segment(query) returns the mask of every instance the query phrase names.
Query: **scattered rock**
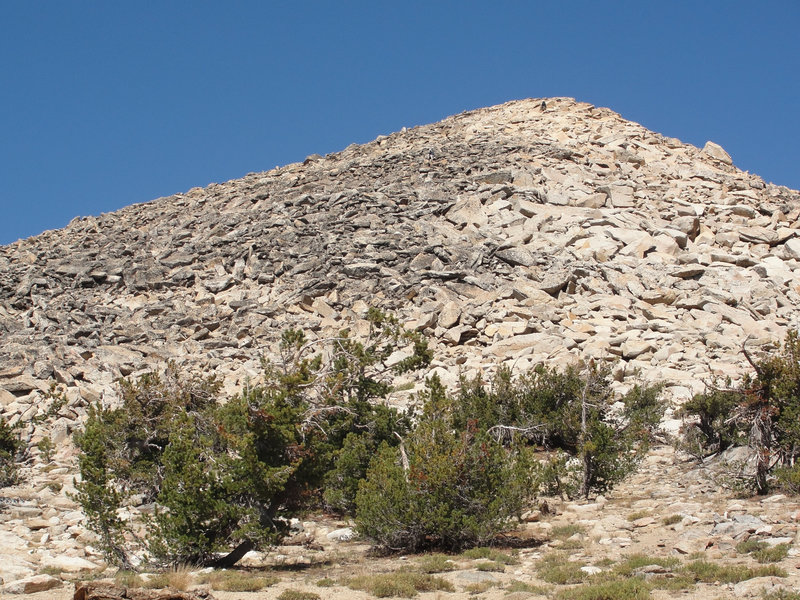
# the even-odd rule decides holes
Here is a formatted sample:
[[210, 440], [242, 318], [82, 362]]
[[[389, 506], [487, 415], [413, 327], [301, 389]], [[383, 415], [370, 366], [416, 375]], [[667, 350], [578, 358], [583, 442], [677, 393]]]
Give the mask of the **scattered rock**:
[[35, 575], [20, 579], [4, 585], [0, 589], [2, 593], [11, 594], [30, 594], [50, 590], [61, 586], [63, 582], [59, 578], [44, 574], [39, 575]]

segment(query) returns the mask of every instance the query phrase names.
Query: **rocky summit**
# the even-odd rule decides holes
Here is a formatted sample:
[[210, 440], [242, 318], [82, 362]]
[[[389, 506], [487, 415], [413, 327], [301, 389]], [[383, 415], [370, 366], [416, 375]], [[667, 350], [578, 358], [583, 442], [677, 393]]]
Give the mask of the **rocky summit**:
[[737, 169], [724, 149], [710, 141], [701, 149], [653, 132], [607, 109], [565, 98], [520, 100], [456, 115], [435, 124], [411, 128], [330, 154], [130, 207], [96, 217], [76, 218], [66, 227], [0, 248], [0, 408], [7, 422], [19, 424], [31, 444], [49, 435], [61, 460], [31, 495], [3, 517], [9, 523], [3, 544], [44, 546], [54, 557], [91, 539], [75, 531], [81, 519], [68, 495], [74, 470], [70, 440], [93, 401], [115, 402], [117, 379], [158, 369], [171, 359], [193, 371], [218, 374], [231, 394], [259, 375], [261, 356], [271, 354], [282, 330], [300, 326], [314, 339], [348, 327], [357, 334], [366, 329], [365, 312], [371, 305], [395, 313], [405, 326], [428, 335], [436, 357], [432, 367], [447, 384], [506, 364], [519, 373], [538, 363], [564, 365], [580, 361], [611, 361], [620, 391], [640, 379], [667, 382], [668, 398], [680, 403], [715, 378], [739, 378], [747, 369], [742, 346], [756, 353], [773, 348], [800, 319], [800, 194]]

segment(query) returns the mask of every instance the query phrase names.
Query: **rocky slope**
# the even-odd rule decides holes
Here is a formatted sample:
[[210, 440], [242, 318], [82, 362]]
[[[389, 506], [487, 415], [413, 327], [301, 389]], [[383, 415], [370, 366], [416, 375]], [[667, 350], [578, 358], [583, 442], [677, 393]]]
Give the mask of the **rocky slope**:
[[[67, 497], [72, 471], [68, 440], [93, 400], [115, 401], [115, 380], [177, 361], [192, 369], [219, 373], [231, 393], [259, 372], [259, 360], [286, 326], [303, 327], [313, 336], [324, 336], [346, 326], [360, 332], [368, 305], [394, 311], [406, 325], [431, 336], [437, 359], [432, 368], [453, 384], [459, 372], [473, 375], [507, 361], [517, 372], [541, 361], [559, 365], [589, 359], [614, 361], [617, 384], [622, 389], [638, 377], [669, 382], [669, 395], [680, 402], [715, 377], [739, 377], [744, 371], [741, 347], [768, 349], [800, 321], [800, 194], [736, 169], [723, 149], [709, 142], [703, 150], [649, 131], [609, 110], [563, 98], [518, 101], [457, 115], [435, 124], [405, 130], [326, 156], [311, 155], [303, 162], [93, 217], [75, 219], [68, 227], [0, 248], [0, 408], [7, 421], [20, 424], [32, 443], [49, 434], [61, 464], [38, 485], [47, 500], [19, 518], [57, 519], [59, 524], [2, 533], [47, 546], [62, 538], [64, 548], [81, 547], [79, 519]], [[61, 406], [48, 391], [54, 383], [67, 400]]]

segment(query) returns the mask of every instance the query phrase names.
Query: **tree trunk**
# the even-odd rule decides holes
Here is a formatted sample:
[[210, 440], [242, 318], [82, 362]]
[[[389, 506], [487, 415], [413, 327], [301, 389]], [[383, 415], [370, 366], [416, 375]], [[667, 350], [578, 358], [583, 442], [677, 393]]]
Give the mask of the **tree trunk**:
[[588, 499], [590, 488], [592, 462], [590, 454], [586, 449], [588, 432], [587, 415], [587, 400], [589, 381], [587, 381], [584, 387], [581, 399], [581, 449], [583, 457], [583, 464], [582, 483], [580, 493], [585, 499]]
[[243, 558], [246, 553], [255, 548], [255, 546], [251, 541], [246, 541], [241, 543], [228, 554], [211, 562], [209, 566], [216, 568], [220, 568], [224, 569], [233, 567], [237, 562]]

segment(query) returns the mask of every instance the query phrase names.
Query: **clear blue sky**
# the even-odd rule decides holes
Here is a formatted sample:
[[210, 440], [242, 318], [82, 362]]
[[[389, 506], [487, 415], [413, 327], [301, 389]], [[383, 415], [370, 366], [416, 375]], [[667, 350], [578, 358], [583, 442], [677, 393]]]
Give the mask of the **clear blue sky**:
[[307, 154], [332, 152], [410, 126], [432, 122], [462, 111], [525, 97], [568, 96], [611, 108], [653, 130], [701, 146], [710, 138], [728, 150], [736, 165], [778, 184], [800, 189], [800, 1], [647, 0], [449, 1], [226, 1], [0, 0], [0, 245], [67, 224], [72, 217], [95, 214], [303, 159]]

